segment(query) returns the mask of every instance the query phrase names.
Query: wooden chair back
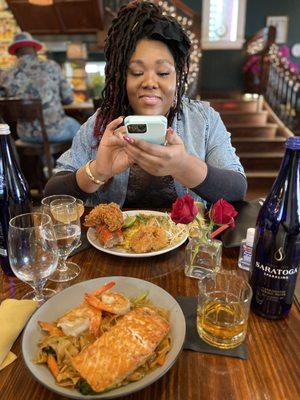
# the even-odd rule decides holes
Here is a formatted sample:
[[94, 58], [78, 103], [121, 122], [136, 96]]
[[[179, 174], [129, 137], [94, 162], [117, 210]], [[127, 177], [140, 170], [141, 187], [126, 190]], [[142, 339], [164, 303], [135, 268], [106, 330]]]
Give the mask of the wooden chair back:
[[[47, 133], [43, 115], [42, 105], [40, 99], [31, 99], [9, 98], [0, 98], [0, 115], [5, 122], [10, 126], [12, 135], [16, 142], [16, 147], [20, 149], [20, 143], [22, 148], [34, 148], [35, 153], [41, 155], [45, 154], [49, 177], [52, 175], [53, 167], [52, 158], [50, 152], [50, 147]], [[40, 144], [22, 141], [23, 140], [18, 140], [17, 129], [17, 124], [26, 122], [29, 123], [33, 123], [34, 121], [38, 121], [40, 125], [43, 142]]]

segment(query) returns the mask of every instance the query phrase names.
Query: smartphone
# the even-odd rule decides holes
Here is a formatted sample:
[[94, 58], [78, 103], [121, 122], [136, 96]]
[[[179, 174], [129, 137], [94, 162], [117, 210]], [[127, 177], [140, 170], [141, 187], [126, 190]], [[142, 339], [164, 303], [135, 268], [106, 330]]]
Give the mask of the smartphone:
[[124, 121], [127, 136], [134, 138], [141, 139], [153, 144], [163, 145], [165, 143], [165, 139], [167, 127], [167, 118], [161, 115], [151, 116], [134, 115], [132, 116], [127, 116]]

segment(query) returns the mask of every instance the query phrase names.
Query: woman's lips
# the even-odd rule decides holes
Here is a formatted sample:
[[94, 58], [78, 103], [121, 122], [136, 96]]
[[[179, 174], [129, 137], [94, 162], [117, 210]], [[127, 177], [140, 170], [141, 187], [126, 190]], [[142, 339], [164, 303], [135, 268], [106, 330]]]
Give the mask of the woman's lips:
[[158, 104], [161, 100], [160, 97], [156, 96], [146, 95], [148, 96], [140, 96], [139, 98], [142, 103], [146, 105], [154, 105]]

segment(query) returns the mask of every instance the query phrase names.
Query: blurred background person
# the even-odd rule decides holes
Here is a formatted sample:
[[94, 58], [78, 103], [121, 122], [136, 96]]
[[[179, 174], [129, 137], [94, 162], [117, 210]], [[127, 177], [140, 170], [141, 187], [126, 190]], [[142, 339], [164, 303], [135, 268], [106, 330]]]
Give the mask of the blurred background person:
[[[37, 52], [42, 49], [42, 44], [36, 40], [28, 32], [22, 32], [15, 35], [13, 42], [9, 45], [8, 50], [9, 54], [17, 56], [17, 62], [13, 67], [0, 75], [0, 97], [34, 98], [40, 98], [42, 104], [44, 119], [48, 136], [50, 142], [58, 142], [72, 139], [81, 125], [73, 118], [66, 116], [62, 104], [70, 104], [73, 100], [73, 92], [72, 88], [63, 75], [60, 66], [52, 60], [42, 60], [38, 58]], [[18, 136], [24, 141], [35, 142], [42, 142], [43, 140], [39, 122], [37, 121], [32, 125], [28, 126], [28, 123], [19, 123], [17, 129]]]

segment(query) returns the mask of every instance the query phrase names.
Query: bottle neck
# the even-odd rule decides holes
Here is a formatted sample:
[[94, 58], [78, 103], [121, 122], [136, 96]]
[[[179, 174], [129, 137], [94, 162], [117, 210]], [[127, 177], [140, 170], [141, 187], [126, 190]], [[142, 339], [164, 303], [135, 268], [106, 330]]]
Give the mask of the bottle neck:
[[14, 160], [12, 147], [11, 144], [11, 136], [9, 135], [0, 135], [0, 141], [1, 155], [4, 163], [13, 164], [15, 164]]
[[279, 173], [274, 183], [272, 188], [271, 193], [281, 188], [285, 181], [289, 181], [289, 186], [293, 186], [296, 191], [297, 187], [297, 182], [299, 182], [300, 174], [300, 150], [295, 150], [287, 148], [283, 159], [280, 168]]

